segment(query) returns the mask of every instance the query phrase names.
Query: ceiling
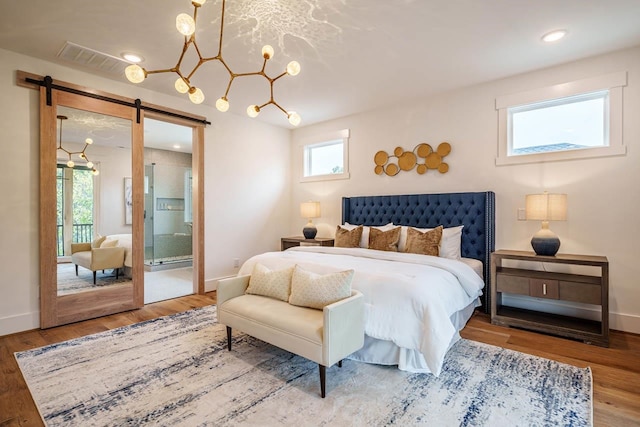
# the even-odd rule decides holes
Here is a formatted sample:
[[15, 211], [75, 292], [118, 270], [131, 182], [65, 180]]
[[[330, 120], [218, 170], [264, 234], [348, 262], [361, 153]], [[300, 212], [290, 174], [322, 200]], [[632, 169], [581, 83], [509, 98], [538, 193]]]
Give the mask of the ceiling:
[[[223, 57], [235, 73], [259, 71], [262, 65], [261, 46], [271, 43], [276, 53], [266, 66], [266, 74], [273, 78], [283, 72], [289, 60], [297, 60], [303, 69], [298, 76], [285, 76], [274, 83], [274, 99], [286, 110], [298, 112], [302, 117], [302, 126], [407, 101], [450, 90], [629, 47], [640, 45], [640, 0], [253, 0], [249, 1], [229, 0], [226, 6]], [[39, 0], [19, 1], [1, 0], [0, 47], [9, 50], [124, 81], [121, 68], [115, 73], [94, 68], [57, 56], [67, 41], [115, 57], [125, 52], [136, 52], [146, 58], [141, 65], [149, 70], [171, 68], [176, 64], [184, 40], [175, 27], [175, 16], [181, 12], [192, 14], [193, 8], [189, 0], [120, 0], [98, 1], [74, 0]], [[211, 61], [201, 67], [191, 80], [193, 84], [204, 89], [206, 105], [212, 106], [209, 121], [223, 120], [225, 116], [214, 108], [215, 102], [225, 91], [229, 76], [219, 62]], [[196, 39], [204, 57], [217, 55], [221, 0], [208, 0], [198, 12]], [[265, 103], [269, 98], [269, 84], [256, 76], [235, 79], [229, 94], [230, 112], [244, 115], [247, 105]], [[171, 73], [151, 75], [140, 85], [146, 88], [179, 96], [172, 87], [176, 76]], [[270, 105], [256, 119], [291, 129], [284, 113]], [[559, 42], [546, 44], [541, 41], [542, 34], [560, 28], [568, 30], [567, 36]], [[194, 59], [187, 55], [185, 65]], [[128, 96], [136, 97], [135, 89]]]

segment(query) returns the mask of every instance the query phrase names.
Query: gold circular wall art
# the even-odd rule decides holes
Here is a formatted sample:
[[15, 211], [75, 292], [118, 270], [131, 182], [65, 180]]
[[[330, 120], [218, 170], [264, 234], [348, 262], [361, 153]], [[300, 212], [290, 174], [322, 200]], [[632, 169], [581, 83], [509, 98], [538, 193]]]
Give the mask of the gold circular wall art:
[[425, 174], [429, 169], [436, 170], [443, 174], [449, 171], [449, 165], [442, 160], [451, 152], [451, 145], [447, 142], [440, 143], [435, 151], [429, 144], [425, 143], [418, 144], [412, 151], [406, 151], [401, 147], [396, 147], [392, 156], [384, 151], [379, 151], [375, 154], [374, 159], [375, 166], [374, 170], [377, 175], [381, 175], [384, 173], [389, 176], [395, 176], [401, 171], [409, 171], [415, 168], [418, 174]]

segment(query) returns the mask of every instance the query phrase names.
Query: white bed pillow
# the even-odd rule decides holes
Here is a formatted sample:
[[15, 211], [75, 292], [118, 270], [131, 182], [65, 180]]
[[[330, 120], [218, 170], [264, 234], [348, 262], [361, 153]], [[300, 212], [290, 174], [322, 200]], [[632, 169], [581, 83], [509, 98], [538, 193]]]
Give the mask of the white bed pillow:
[[[458, 260], [461, 258], [461, 239], [463, 226], [457, 226], [455, 227], [444, 228], [440, 244], [439, 256], [441, 257]], [[406, 249], [407, 235], [407, 226], [402, 226], [398, 250], [400, 252], [404, 252]], [[421, 228], [411, 227], [421, 232], [431, 231], [434, 228]]]
[[[364, 226], [360, 242], [360, 248], [369, 248], [369, 242], [370, 226]], [[373, 226], [382, 231], [387, 231], [391, 230], [396, 227], [393, 223], [389, 223], [382, 226]], [[340, 225], [340, 227], [351, 230], [359, 226], [357, 225], [352, 225], [347, 222], [343, 225]]]

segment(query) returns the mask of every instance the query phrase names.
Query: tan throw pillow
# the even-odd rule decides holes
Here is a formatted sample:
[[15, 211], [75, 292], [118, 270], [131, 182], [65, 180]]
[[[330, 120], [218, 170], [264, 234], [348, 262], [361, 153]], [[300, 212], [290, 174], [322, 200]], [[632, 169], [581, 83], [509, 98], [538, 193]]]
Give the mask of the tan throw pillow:
[[116, 247], [118, 243], [118, 240], [112, 239], [106, 239], [108, 240], [104, 240], [100, 245], [100, 248], [103, 248]]
[[101, 247], [101, 244], [105, 241], [106, 237], [107, 236], [99, 236], [91, 242], [91, 248], [97, 248]]
[[363, 226], [361, 225], [349, 230], [340, 226], [337, 227], [334, 243], [335, 248], [336, 247], [355, 248], [360, 247], [360, 241], [362, 234], [363, 230]]
[[401, 227], [397, 227], [391, 230], [385, 231], [372, 227], [370, 231], [369, 240], [369, 249], [379, 250], [386, 251], [398, 251], [398, 244], [400, 237]]
[[293, 305], [319, 309], [338, 301], [351, 296], [351, 284], [354, 274], [354, 270], [349, 270], [322, 275], [307, 271], [296, 265], [293, 273], [289, 303]]
[[288, 301], [290, 292], [292, 275], [294, 267], [281, 270], [271, 270], [260, 263], [256, 263], [253, 269], [250, 277], [249, 284], [245, 292], [247, 294], [254, 294], [279, 299], [279, 300]]
[[423, 233], [416, 229], [409, 227], [407, 230], [407, 240], [405, 252], [426, 255], [439, 256], [439, 247], [443, 231], [443, 226], [439, 226], [434, 229]]

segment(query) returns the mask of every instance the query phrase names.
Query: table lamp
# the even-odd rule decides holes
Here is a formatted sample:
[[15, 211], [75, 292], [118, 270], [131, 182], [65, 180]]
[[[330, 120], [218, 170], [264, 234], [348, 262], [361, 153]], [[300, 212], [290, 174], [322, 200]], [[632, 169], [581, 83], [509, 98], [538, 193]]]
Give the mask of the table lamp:
[[306, 239], [314, 239], [317, 233], [317, 228], [312, 222], [312, 218], [316, 218], [320, 216], [320, 202], [316, 201], [302, 202], [300, 206], [300, 211], [301, 217], [308, 219], [308, 222], [303, 229], [303, 234]]
[[534, 194], [526, 195], [525, 208], [527, 220], [537, 220], [542, 221], [542, 228], [531, 238], [531, 244], [534, 250], [537, 255], [553, 256], [557, 253], [560, 246], [560, 240], [556, 234], [549, 229], [549, 221], [562, 221], [566, 220], [567, 210], [567, 194], [550, 194], [546, 191], [542, 194]]

